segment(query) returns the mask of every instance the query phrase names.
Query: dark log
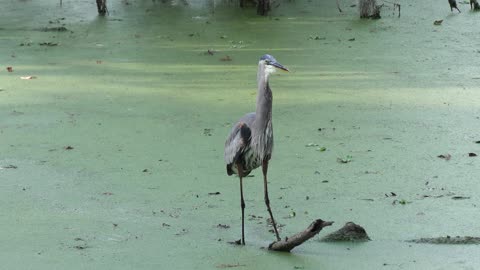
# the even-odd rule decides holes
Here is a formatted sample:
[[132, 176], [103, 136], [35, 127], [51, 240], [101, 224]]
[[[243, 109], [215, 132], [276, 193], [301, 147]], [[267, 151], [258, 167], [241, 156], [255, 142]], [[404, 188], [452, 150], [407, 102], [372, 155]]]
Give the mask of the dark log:
[[271, 9], [270, 0], [258, 0], [257, 9], [257, 14], [262, 16], [266, 16], [270, 10]]
[[290, 252], [294, 248], [302, 244], [317, 234], [325, 227], [329, 226], [334, 223], [330, 221], [324, 221], [320, 219], [317, 219], [307, 228], [303, 231], [282, 240], [271, 243], [268, 248], [269, 250], [286, 252]]

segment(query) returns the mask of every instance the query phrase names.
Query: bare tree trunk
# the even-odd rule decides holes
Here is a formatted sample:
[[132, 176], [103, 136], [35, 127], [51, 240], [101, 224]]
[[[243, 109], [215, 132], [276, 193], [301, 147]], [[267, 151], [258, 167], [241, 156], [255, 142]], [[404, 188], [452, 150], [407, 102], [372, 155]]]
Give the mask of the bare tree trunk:
[[106, 2], [108, 0], [96, 0], [97, 6], [98, 14], [102, 16], [105, 16], [108, 11], [107, 9]]
[[376, 0], [359, 0], [359, 8], [360, 18], [370, 18], [371, 14], [372, 14], [374, 9], [376, 5]]
[[257, 14], [259, 15], [266, 16], [270, 10], [271, 6], [270, 4], [270, 0], [258, 0], [257, 10]]
[[381, 18], [380, 13], [380, 11], [383, 6], [383, 4], [381, 5], [377, 5], [376, 0], [359, 0], [359, 4], [358, 6], [359, 8], [360, 18], [364, 18], [379, 19]]

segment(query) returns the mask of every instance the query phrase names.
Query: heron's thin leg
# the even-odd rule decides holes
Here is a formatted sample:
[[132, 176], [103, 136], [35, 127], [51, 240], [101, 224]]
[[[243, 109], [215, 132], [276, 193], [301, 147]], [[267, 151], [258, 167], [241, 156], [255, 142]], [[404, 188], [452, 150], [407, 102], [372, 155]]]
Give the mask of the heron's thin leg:
[[268, 193], [267, 178], [268, 164], [268, 160], [264, 160], [262, 164], [262, 170], [264, 178], [265, 203], [267, 207], [268, 212], [269, 212], [273, 227], [276, 235], [277, 241], [279, 241], [281, 240], [276, 226], [276, 222], [275, 221], [270, 207], [270, 203]]
[[240, 191], [241, 201], [242, 219], [242, 233], [241, 244], [244, 245], [245, 245], [244, 228], [244, 214], [245, 204], [243, 194], [243, 169], [241, 164], [239, 163], [237, 163], [237, 169], [240, 180]]

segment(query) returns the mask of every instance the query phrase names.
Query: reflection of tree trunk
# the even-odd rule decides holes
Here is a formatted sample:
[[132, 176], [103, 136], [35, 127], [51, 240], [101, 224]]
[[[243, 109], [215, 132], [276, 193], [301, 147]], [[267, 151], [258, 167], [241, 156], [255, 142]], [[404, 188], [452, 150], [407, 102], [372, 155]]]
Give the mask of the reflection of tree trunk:
[[240, 7], [243, 8], [245, 7], [245, 0], [240, 0]]
[[106, 15], [107, 11], [106, 2], [108, 0], [96, 0], [98, 13], [103, 16]]
[[270, 0], [258, 0], [257, 10], [257, 14], [259, 15], [266, 16], [270, 10]]

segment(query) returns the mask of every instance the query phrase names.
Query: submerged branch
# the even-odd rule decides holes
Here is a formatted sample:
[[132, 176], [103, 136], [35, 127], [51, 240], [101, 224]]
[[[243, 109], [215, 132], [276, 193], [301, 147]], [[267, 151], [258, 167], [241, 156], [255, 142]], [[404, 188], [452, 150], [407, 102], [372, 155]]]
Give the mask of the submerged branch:
[[317, 219], [307, 228], [303, 231], [283, 240], [277, 241], [270, 244], [268, 248], [270, 250], [277, 251], [290, 252], [294, 248], [302, 244], [317, 234], [325, 227], [329, 226], [334, 223], [330, 221], [324, 221], [320, 219]]

